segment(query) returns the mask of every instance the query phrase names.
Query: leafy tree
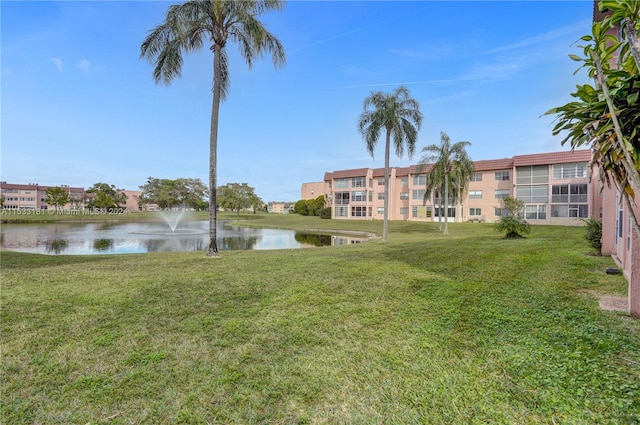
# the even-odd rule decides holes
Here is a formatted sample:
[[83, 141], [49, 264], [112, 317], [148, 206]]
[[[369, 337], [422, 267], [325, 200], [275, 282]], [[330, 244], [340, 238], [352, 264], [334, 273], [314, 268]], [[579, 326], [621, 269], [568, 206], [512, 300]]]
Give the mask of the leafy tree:
[[126, 195], [122, 189], [118, 189], [113, 185], [102, 183], [96, 183], [85, 192], [93, 194], [92, 198], [88, 203], [88, 208], [102, 208], [109, 209], [118, 207], [126, 204]]
[[[557, 115], [557, 123], [552, 131], [554, 135], [563, 135], [562, 144], [569, 143], [574, 149], [588, 144], [593, 153], [592, 165], [600, 170], [599, 174], [609, 186], [613, 183], [623, 195], [633, 219], [635, 227], [639, 231], [638, 218], [632, 205], [634, 195], [640, 188], [640, 104], [639, 100], [640, 94], [640, 51], [637, 38], [639, 29], [638, 18], [640, 11], [640, 2], [633, 0], [600, 1], [600, 10], [608, 10], [612, 13], [602, 21], [592, 23], [592, 34], [580, 38], [587, 44], [581, 47], [584, 56], [570, 55], [572, 59], [579, 63], [597, 83], [581, 85], [571, 95], [575, 100], [562, 106], [550, 109], [545, 115]], [[619, 40], [609, 32], [619, 24], [624, 36]]]
[[421, 150], [424, 154], [419, 164], [423, 166], [429, 163], [433, 163], [431, 170], [427, 174], [427, 188], [425, 192], [425, 197], [434, 190], [437, 190], [444, 195], [443, 199], [444, 217], [444, 225], [443, 234], [448, 234], [448, 208], [450, 204], [449, 195], [452, 194], [453, 205], [455, 205], [459, 199], [463, 199], [468, 189], [469, 182], [473, 174], [474, 169], [473, 162], [466, 151], [466, 148], [472, 144], [466, 141], [458, 142], [452, 145], [449, 136], [445, 133], [441, 131], [441, 141], [440, 145], [431, 144]]
[[[603, 20], [592, 24], [592, 33], [581, 38], [585, 45], [581, 46], [582, 56], [570, 55], [595, 80], [595, 84], [578, 85], [576, 91], [570, 95], [575, 99], [562, 106], [550, 109], [546, 114], [556, 115], [557, 123], [553, 130], [553, 135], [564, 134], [562, 144], [569, 143], [573, 149], [587, 145], [592, 152], [592, 166], [599, 170], [599, 175], [610, 188], [613, 183], [626, 205], [636, 234], [640, 234], [640, 224], [637, 208], [636, 195], [640, 189], [640, 84], [640, 49], [638, 37], [639, 30], [640, 2], [636, 0], [601, 0], [599, 4], [600, 10], [610, 12]], [[632, 315], [640, 317], [640, 293], [637, 273], [632, 273], [629, 288], [629, 310]], [[621, 37], [616, 37], [618, 26]]]
[[145, 185], [139, 186], [142, 192], [140, 199], [142, 203], [154, 203], [164, 209], [178, 206], [198, 209], [202, 207], [208, 189], [200, 179], [180, 178], [174, 180], [149, 177]]
[[230, 183], [218, 188], [218, 206], [234, 211], [235, 211], [238, 216], [241, 210], [253, 207], [255, 213], [256, 206], [261, 209], [265, 203], [255, 194], [253, 187], [249, 187], [247, 183]]
[[294, 212], [300, 215], [304, 216], [309, 215], [308, 205], [308, 201], [303, 199], [299, 199], [295, 204], [294, 207]]
[[524, 201], [511, 197], [503, 198], [503, 204], [504, 208], [507, 212], [507, 215], [501, 217], [495, 226], [495, 230], [497, 231], [506, 233], [505, 238], [521, 238], [523, 233], [530, 234], [530, 224], [523, 220], [521, 216], [524, 208]]
[[324, 194], [314, 199], [308, 200], [302, 199], [296, 202], [294, 206], [294, 212], [300, 215], [311, 216], [321, 216], [325, 208], [325, 199]]
[[60, 187], [51, 187], [45, 190], [46, 198], [45, 200], [47, 204], [55, 207], [56, 212], [65, 205], [70, 202], [70, 197], [68, 191]]
[[217, 140], [220, 102], [226, 98], [230, 84], [226, 44], [231, 41], [238, 43], [240, 54], [251, 69], [255, 58], [262, 56], [265, 51], [271, 53], [274, 66], [285, 65], [285, 52], [280, 42], [257, 18], [262, 14], [273, 10], [280, 11], [283, 7], [284, 2], [280, 0], [191, 0], [179, 5], [169, 6], [164, 22], [152, 29], [141, 45], [141, 56], [155, 63], [153, 75], [156, 83], [163, 82], [168, 86], [175, 77], [180, 77], [183, 59], [181, 54], [199, 50], [206, 44], [213, 53], [213, 92], [210, 135], [209, 187], [210, 215], [209, 224], [210, 240], [207, 255], [218, 256], [216, 236], [217, 174]]
[[374, 157], [374, 150], [383, 130], [385, 134], [385, 162], [383, 242], [386, 242], [388, 237], [389, 163], [391, 139], [393, 139], [396, 155], [401, 158], [406, 145], [409, 158], [413, 156], [418, 135], [422, 120], [422, 114], [419, 110], [419, 103], [410, 96], [409, 90], [405, 87], [401, 86], [389, 94], [378, 91], [371, 93], [363, 102], [363, 113], [359, 116], [358, 128], [366, 144], [367, 149], [371, 156]]

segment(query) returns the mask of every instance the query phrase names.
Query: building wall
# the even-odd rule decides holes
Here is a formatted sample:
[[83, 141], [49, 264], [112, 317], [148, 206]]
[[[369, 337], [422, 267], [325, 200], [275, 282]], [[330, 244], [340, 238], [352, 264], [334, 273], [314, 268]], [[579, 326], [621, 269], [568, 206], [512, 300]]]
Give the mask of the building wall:
[[[591, 154], [589, 150], [570, 151], [518, 156], [511, 158], [474, 162], [475, 173], [465, 198], [449, 207], [449, 222], [475, 221], [492, 223], [498, 221], [504, 212], [502, 202], [505, 197], [514, 197], [525, 201], [525, 217], [531, 224], [582, 225], [582, 220], [600, 213], [599, 196], [594, 195], [600, 188], [599, 180], [590, 180], [588, 166]], [[384, 219], [384, 168], [343, 170], [325, 173], [325, 191], [332, 207], [332, 219]], [[439, 221], [440, 202], [432, 197], [425, 202], [426, 175], [431, 165], [390, 168], [389, 201], [389, 220]]]
[[325, 194], [324, 186], [325, 188], [325, 182], [314, 182], [312, 183], [303, 183], [301, 189], [301, 199], [306, 200], [315, 199], [320, 196]]
[[52, 187], [60, 187], [68, 191], [71, 202], [61, 207], [65, 210], [77, 209], [82, 207], [84, 203], [84, 188], [80, 187], [72, 187], [63, 185], [59, 186], [46, 186], [35, 184], [16, 184], [0, 182], [0, 194], [3, 198], [3, 209], [23, 209], [46, 210], [52, 208], [46, 202], [46, 190]]
[[[83, 187], [72, 187], [64, 185], [58, 186], [49, 186], [34, 184], [17, 184], [2, 182], [0, 184], [0, 195], [4, 198], [3, 209], [23, 209], [46, 210], [55, 208], [46, 204], [46, 190], [53, 187], [61, 187], [69, 192], [70, 202], [62, 207], [63, 210], [79, 210], [85, 208], [86, 202], [90, 197], [90, 194], [86, 194]], [[126, 208], [131, 212], [139, 212], [138, 198], [142, 191], [128, 191], [124, 191], [127, 197]]]
[[[602, 212], [602, 254], [611, 256], [621, 269], [628, 282], [628, 313], [636, 317], [640, 317], [640, 239], [633, 223], [634, 219], [629, 206], [615, 186], [605, 185], [603, 189], [601, 208]], [[607, 14], [599, 11], [599, 0], [594, 0], [594, 21], [602, 21]], [[640, 194], [636, 193], [633, 199], [635, 216], [640, 218]], [[617, 38], [619, 32], [617, 28], [613, 28], [607, 32]]]

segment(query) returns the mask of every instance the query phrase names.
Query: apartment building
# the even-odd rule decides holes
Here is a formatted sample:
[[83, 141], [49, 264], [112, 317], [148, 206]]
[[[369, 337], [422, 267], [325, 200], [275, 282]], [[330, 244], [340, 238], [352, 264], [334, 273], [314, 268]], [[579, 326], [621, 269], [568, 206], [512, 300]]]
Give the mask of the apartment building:
[[[12, 184], [4, 182], [0, 182], [0, 195], [3, 199], [3, 209], [21, 209], [44, 210], [49, 208], [46, 202], [46, 190], [52, 187], [59, 187], [57, 186], [44, 186], [36, 183], [30, 184]], [[85, 200], [85, 192], [83, 187], [73, 187], [62, 185], [60, 187], [69, 192], [70, 203], [64, 206], [64, 209], [71, 210], [83, 208]]]
[[287, 214], [292, 211], [293, 211], [295, 203], [294, 202], [272, 201], [268, 203], [267, 211], [270, 213], [283, 214]]
[[[6, 210], [48, 210], [53, 207], [49, 206], [46, 202], [46, 192], [48, 188], [60, 187], [69, 193], [70, 202], [63, 206], [62, 209], [71, 211], [84, 209], [87, 203], [93, 195], [92, 193], [86, 193], [84, 187], [71, 187], [67, 185], [53, 186], [40, 185], [36, 183], [30, 184], [18, 184], [8, 183], [4, 181], [0, 183], [0, 195], [3, 200], [3, 204], [2, 208]], [[138, 201], [142, 191], [133, 191], [125, 190], [126, 200], [126, 204], [124, 208], [131, 212], [137, 212], [141, 210]]]
[[[525, 217], [531, 224], [582, 225], [582, 220], [592, 216], [600, 217], [601, 211], [600, 182], [589, 178], [589, 162], [592, 156], [589, 150], [570, 151], [523, 155], [502, 159], [474, 161], [474, 172], [465, 198], [448, 206], [448, 221], [453, 222], [496, 222], [506, 212], [501, 201], [508, 196], [525, 201]], [[332, 208], [332, 219], [384, 219], [384, 168], [360, 168], [325, 173], [322, 190], [328, 203]], [[440, 206], [440, 200], [431, 196], [425, 201], [426, 175], [432, 166], [428, 164], [423, 166], [395, 167], [390, 168], [389, 201], [389, 220], [438, 221], [444, 213]], [[317, 188], [314, 195], [302, 199], [316, 198]]]

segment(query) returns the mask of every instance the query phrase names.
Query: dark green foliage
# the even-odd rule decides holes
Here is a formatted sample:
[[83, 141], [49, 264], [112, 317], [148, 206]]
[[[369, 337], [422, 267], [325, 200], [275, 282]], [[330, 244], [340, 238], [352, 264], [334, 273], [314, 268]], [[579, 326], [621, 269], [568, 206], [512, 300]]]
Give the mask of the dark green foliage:
[[[317, 216], [321, 216], [323, 211], [325, 208], [325, 201], [324, 194], [314, 199], [308, 200], [302, 199], [296, 202], [294, 206], [294, 212], [301, 215]], [[330, 217], [330, 210], [329, 212], [329, 219]]]
[[127, 197], [123, 189], [119, 189], [114, 186], [107, 183], [100, 182], [95, 184], [90, 188], [86, 192], [92, 195], [87, 204], [88, 208], [96, 208], [111, 209], [126, 205]]
[[589, 219], [583, 220], [585, 224], [585, 228], [586, 232], [584, 237], [596, 251], [597, 255], [601, 255], [602, 241], [602, 222], [591, 217]]
[[296, 214], [303, 215], [309, 215], [308, 210], [308, 205], [307, 200], [302, 199], [298, 201], [297, 201], [294, 206], [294, 211]]
[[295, 241], [302, 243], [315, 246], [331, 246], [331, 235], [327, 235], [308, 233], [304, 233], [296, 232], [295, 237]]
[[331, 219], [332, 211], [331, 207], [327, 207], [321, 210], [320, 217], [322, 219]]
[[508, 214], [507, 216], [503, 216], [495, 225], [495, 230], [499, 232], [506, 232], [505, 239], [514, 238], [521, 238], [523, 233], [530, 234], [530, 225], [525, 220], [521, 218], [521, 212], [524, 207], [524, 202], [516, 198], [508, 197], [502, 200], [503, 207], [507, 210]]
[[499, 232], [506, 232], [505, 239], [512, 238], [518, 238], [523, 237], [522, 234], [525, 233], [527, 234], [530, 233], [530, 224], [516, 216], [504, 216], [497, 222], [495, 226], [495, 230]]

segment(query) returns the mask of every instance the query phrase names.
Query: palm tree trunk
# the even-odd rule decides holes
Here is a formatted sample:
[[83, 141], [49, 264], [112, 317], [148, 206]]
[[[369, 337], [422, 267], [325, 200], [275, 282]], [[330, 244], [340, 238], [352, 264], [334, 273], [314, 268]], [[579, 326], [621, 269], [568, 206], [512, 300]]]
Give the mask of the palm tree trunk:
[[383, 242], [387, 242], [388, 236], [388, 219], [389, 179], [390, 140], [390, 132], [388, 129], [386, 133], [385, 156], [385, 169], [384, 196], [383, 233]]
[[448, 173], [445, 173], [444, 192], [444, 225], [443, 235], [448, 235], [448, 203]]
[[[443, 193], [439, 193], [438, 200], [438, 229], [439, 231], [442, 230], [442, 209], [443, 197]], [[435, 206], [435, 201], [434, 204]]]
[[220, 63], [221, 47], [215, 44], [213, 48], [214, 54], [213, 58], [214, 76], [214, 81], [212, 107], [210, 130], [210, 153], [209, 176], [209, 230], [210, 242], [208, 247], [207, 256], [218, 256], [217, 237], [217, 196], [217, 141], [219, 112], [221, 97], [221, 68]]

